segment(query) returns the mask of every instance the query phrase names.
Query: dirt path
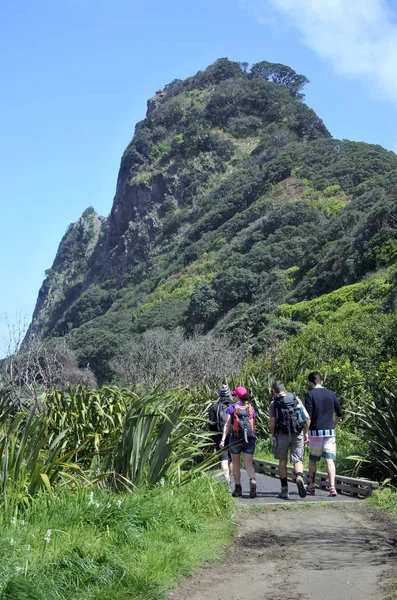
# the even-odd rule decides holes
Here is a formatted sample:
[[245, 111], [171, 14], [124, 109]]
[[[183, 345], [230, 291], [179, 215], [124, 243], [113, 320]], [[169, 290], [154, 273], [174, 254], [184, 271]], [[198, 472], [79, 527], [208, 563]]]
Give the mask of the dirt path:
[[390, 591], [388, 584], [392, 578], [397, 576], [396, 568], [397, 546], [397, 523], [374, 512], [362, 502], [326, 507], [317, 505], [294, 507], [288, 510], [282, 507], [263, 507], [264, 512], [249, 510], [239, 505], [236, 518], [236, 542], [216, 564], [202, 566], [169, 595], [170, 600], [384, 600]]

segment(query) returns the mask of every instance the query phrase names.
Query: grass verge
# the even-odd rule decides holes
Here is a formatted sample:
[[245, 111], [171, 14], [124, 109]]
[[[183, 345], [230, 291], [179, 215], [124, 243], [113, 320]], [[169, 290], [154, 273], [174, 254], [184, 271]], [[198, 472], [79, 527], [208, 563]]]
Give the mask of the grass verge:
[[388, 487], [384, 487], [377, 490], [374, 490], [371, 496], [369, 497], [368, 502], [372, 505], [391, 514], [397, 515], [397, 489]]
[[97, 491], [93, 493], [83, 489], [73, 492], [59, 492], [52, 503], [44, 494], [36, 499], [30, 508], [23, 513], [11, 516], [4, 513], [0, 516], [0, 545], [3, 557], [0, 568], [0, 600], [125, 600], [133, 598], [137, 600], [158, 600], [184, 576], [190, 573], [197, 563], [216, 558], [221, 546], [230, 540], [232, 533], [231, 515], [233, 510], [233, 503], [223, 484], [207, 477], [200, 477], [183, 487], [158, 486], [139, 490], [134, 494], [118, 496]]

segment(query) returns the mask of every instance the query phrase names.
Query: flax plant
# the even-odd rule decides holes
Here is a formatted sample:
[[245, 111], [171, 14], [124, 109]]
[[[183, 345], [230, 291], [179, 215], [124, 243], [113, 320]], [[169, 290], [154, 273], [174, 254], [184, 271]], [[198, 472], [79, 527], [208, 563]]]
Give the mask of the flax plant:
[[204, 455], [210, 439], [206, 430], [207, 418], [194, 413], [190, 394], [182, 391], [176, 392], [163, 392], [158, 388], [132, 402], [127, 412], [122, 432], [115, 453], [110, 453], [107, 467], [123, 478], [137, 485], [143, 482], [154, 484], [166, 479], [185, 483], [193, 474], [212, 468], [215, 458]]
[[79, 466], [70, 462], [73, 453], [64, 454], [62, 440], [66, 432], [61, 432], [50, 442], [46, 433], [46, 423], [44, 415], [38, 415], [33, 407], [29, 413], [20, 412], [16, 417], [10, 417], [3, 412], [0, 419], [0, 497], [6, 506], [27, 505], [40, 488], [45, 487], [52, 497], [52, 486], [61, 479], [73, 480], [73, 473], [80, 472]]
[[359, 465], [361, 470], [365, 470], [381, 479], [389, 479], [392, 483], [397, 483], [397, 401], [396, 394], [384, 389], [382, 390], [373, 390], [373, 398], [367, 398], [358, 404], [358, 409], [352, 413], [358, 421], [358, 428], [369, 449], [365, 454], [354, 457]]

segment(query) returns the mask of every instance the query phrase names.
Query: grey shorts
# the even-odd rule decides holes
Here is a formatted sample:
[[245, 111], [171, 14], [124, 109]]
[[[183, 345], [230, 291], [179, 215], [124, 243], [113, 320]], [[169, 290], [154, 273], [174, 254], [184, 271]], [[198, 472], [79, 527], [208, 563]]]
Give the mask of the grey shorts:
[[275, 437], [273, 445], [273, 454], [276, 459], [281, 460], [288, 460], [288, 451], [290, 451], [290, 462], [293, 464], [303, 461], [304, 447], [304, 441], [303, 434], [290, 434], [278, 433]]

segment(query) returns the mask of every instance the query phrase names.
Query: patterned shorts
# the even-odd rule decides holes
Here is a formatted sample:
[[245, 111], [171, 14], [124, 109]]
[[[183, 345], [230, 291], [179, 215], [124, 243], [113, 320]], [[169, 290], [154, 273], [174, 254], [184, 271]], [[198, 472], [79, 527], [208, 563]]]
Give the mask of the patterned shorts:
[[321, 457], [335, 460], [336, 456], [336, 439], [334, 435], [329, 436], [309, 436], [309, 458], [315, 461], [319, 461]]

